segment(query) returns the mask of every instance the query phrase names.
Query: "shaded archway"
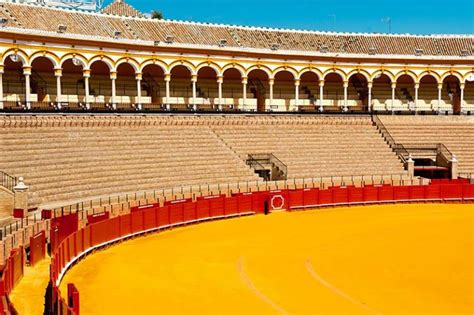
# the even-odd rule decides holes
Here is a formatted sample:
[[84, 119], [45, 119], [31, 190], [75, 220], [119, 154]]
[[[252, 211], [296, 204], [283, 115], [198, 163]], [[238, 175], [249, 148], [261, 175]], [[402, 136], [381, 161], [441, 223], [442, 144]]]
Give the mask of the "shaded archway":
[[25, 78], [23, 72], [23, 64], [21, 60], [14, 60], [8, 56], [4, 62], [4, 73], [2, 78], [3, 84], [3, 97], [2, 101], [4, 106], [4, 108], [11, 109], [19, 108], [24, 106], [26, 101]]
[[101, 60], [97, 60], [91, 64], [90, 69], [90, 78], [89, 82], [90, 90], [90, 96], [89, 101], [91, 101], [91, 109], [96, 110], [104, 110], [106, 105], [110, 107], [112, 102], [112, 87], [110, 75], [110, 69], [108, 64]]
[[359, 73], [354, 73], [349, 77], [348, 88], [347, 92], [348, 106], [351, 111], [359, 111], [368, 112], [368, 82], [367, 78], [363, 75]]
[[230, 68], [225, 70], [223, 74], [223, 90], [224, 106], [223, 110], [234, 110], [241, 109], [245, 110], [244, 105], [244, 87], [245, 89], [245, 99], [247, 99], [248, 93], [247, 89], [247, 85], [244, 86], [242, 82], [242, 77], [241, 73], [238, 69], [234, 68]]
[[38, 57], [31, 63], [31, 77], [30, 81], [31, 87], [31, 92], [30, 99], [32, 103], [32, 108], [36, 107], [46, 109], [49, 107], [54, 108], [59, 100], [57, 98], [57, 78], [56, 80], [54, 65], [51, 60], [45, 57]]
[[[294, 75], [289, 71], [283, 70], [275, 74], [273, 90], [273, 99], [270, 103], [270, 110], [279, 112], [292, 110], [293, 111], [297, 104], [296, 100], [299, 93], [299, 90], [296, 92], [295, 79]], [[297, 88], [299, 89], [299, 86]]]
[[418, 99], [416, 105], [417, 111], [427, 112], [436, 111], [438, 110], [438, 97], [439, 93], [438, 86], [438, 81], [434, 76], [430, 75], [424, 75], [420, 80], [419, 84]]
[[299, 107], [298, 105], [300, 111], [314, 111], [318, 110], [318, 106], [320, 98], [320, 86], [319, 82], [320, 80], [319, 76], [315, 73], [311, 71], [307, 71], [301, 75], [300, 80], [300, 94]]
[[474, 114], [474, 72], [471, 72], [467, 77], [465, 83], [463, 99], [464, 99], [463, 106], [463, 111], [471, 115]]
[[62, 93], [62, 102], [66, 104], [71, 109], [80, 109], [78, 108], [86, 109], [85, 104], [86, 102], [85, 97], [86, 93], [85, 88], [84, 69], [82, 64], [78, 62], [74, 62], [72, 58], [63, 62], [62, 67], [62, 75], [61, 79]]
[[379, 73], [373, 80], [372, 94], [371, 96], [372, 100], [371, 102], [372, 110], [378, 112], [376, 111], [382, 112], [386, 111], [391, 110], [392, 106], [391, 101], [392, 103], [392, 81], [390, 77], [386, 74]]
[[164, 103], [163, 99], [166, 95], [166, 91], [164, 78], [165, 76], [164, 71], [161, 66], [154, 64], [149, 64], [143, 68], [142, 73], [142, 91], [143, 107], [146, 109], [151, 103], [151, 107], [160, 106]]
[[[217, 74], [216, 70], [211, 67], [205, 66], [197, 71], [196, 94], [197, 98], [195, 101], [198, 110], [203, 111], [214, 111], [219, 109], [219, 86], [217, 78]], [[220, 101], [223, 102], [222, 98]]]
[[260, 69], [254, 69], [248, 73], [248, 87], [251, 95], [256, 102], [252, 102], [250, 98], [246, 101], [249, 103], [245, 105], [252, 111], [265, 112], [267, 109], [266, 102], [269, 95], [269, 78], [268, 74], [264, 71]]
[[341, 75], [335, 72], [327, 74], [325, 78], [324, 89], [323, 105], [326, 110], [340, 111], [344, 105], [344, 90], [343, 79]]
[[396, 82], [396, 86], [394, 106], [393, 111], [404, 111], [415, 110], [416, 108], [415, 100], [416, 96], [415, 85], [415, 81], [412, 76], [407, 74], [403, 74], [397, 78]]
[[450, 113], [459, 114], [461, 113], [461, 95], [460, 82], [458, 78], [453, 75], [449, 75], [443, 79], [443, 86], [441, 96], [442, 102], [441, 100], [440, 105], [438, 111], [441, 113], [446, 114]]
[[126, 110], [130, 110], [134, 106], [138, 105], [138, 89], [136, 77], [136, 72], [132, 65], [128, 63], [122, 63], [117, 67], [116, 90], [116, 97], [115, 102], [117, 105], [117, 109]]
[[171, 71], [170, 92], [169, 105], [171, 106], [170, 110], [187, 110], [190, 103], [190, 98], [192, 98], [192, 91], [191, 72], [186, 66], [180, 65], [174, 66]]

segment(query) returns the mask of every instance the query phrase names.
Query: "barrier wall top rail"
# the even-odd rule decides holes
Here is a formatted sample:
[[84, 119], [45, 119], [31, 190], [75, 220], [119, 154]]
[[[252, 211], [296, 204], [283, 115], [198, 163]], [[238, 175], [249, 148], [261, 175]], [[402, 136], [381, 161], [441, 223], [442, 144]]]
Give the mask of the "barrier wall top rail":
[[192, 198], [203, 196], [208, 196], [224, 194], [253, 192], [258, 191], [266, 191], [270, 189], [288, 189], [299, 185], [303, 188], [310, 188], [317, 187], [322, 188], [340, 185], [341, 186], [382, 184], [387, 183], [401, 185], [409, 184], [424, 185], [429, 182], [421, 178], [411, 178], [405, 174], [391, 174], [389, 175], [357, 175], [333, 176], [314, 178], [298, 178], [276, 181], [249, 181], [233, 183], [213, 184], [203, 184], [192, 186], [181, 186], [173, 188], [166, 188], [158, 190], [137, 192], [122, 194], [117, 194], [104, 197], [91, 199], [58, 207], [52, 208], [52, 217], [58, 217], [70, 213], [80, 213], [89, 209], [92, 210], [97, 207], [103, 207], [107, 205], [126, 203], [132, 201], [138, 201], [150, 199], [168, 201], [186, 199], [184, 195], [188, 195]]

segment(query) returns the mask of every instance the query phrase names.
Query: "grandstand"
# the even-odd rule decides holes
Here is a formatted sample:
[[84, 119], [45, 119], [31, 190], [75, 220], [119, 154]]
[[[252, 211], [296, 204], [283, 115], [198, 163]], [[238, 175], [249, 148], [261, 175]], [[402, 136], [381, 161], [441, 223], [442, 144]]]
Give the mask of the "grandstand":
[[[80, 289], [64, 284], [65, 273], [83, 257], [106, 245], [140, 235], [199, 222], [275, 212], [349, 205], [420, 202], [445, 202], [468, 203], [474, 201], [474, 70], [474, 35], [408, 35], [337, 33], [266, 28], [151, 19], [122, 0], [117, 0], [97, 13], [28, 3], [0, 3], [0, 217], [0, 262], [3, 266], [0, 281], [0, 314], [13, 314], [16, 302], [26, 314], [29, 306], [43, 303], [45, 284], [34, 301], [17, 294], [18, 282], [26, 286], [38, 282], [20, 281], [21, 277], [36, 277], [52, 284], [51, 313], [78, 315]], [[372, 214], [367, 212], [364, 220], [355, 220], [370, 231]], [[93, 299], [81, 299], [81, 303], [95, 312]], [[318, 237], [324, 238], [328, 231], [323, 228]], [[241, 277], [244, 263], [238, 258]], [[256, 288], [243, 277], [247, 286]]]

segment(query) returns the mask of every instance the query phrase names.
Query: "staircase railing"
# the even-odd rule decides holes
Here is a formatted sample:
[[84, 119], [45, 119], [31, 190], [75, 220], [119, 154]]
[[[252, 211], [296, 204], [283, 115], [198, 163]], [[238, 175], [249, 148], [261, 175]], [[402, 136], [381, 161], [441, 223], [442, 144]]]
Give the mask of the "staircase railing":
[[10, 191], [13, 191], [13, 188], [17, 185], [18, 179], [4, 172], [1, 172], [0, 170], [0, 185]]
[[395, 141], [386, 127], [377, 115], [373, 115], [372, 120], [374, 124], [379, 130], [379, 131], [392, 150], [396, 153], [400, 160], [405, 164], [408, 160], [410, 154], [403, 144], [400, 144]]
[[[249, 154], [246, 164], [257, 170], [262, 170], [267, 169], [264, 165], [266, 164], [278, 168], [280, 171], [285, 177], [286, 179], [288, 169], [286, 164], [285, 164], [274, 155], [270, 153], [264, 153], [260, 154]], [[260, 169], [258, 169], [253, 166], [256, 166]]]
[[252, 168], [256, 170], [265, 170], [266, 168], [259, 162], [263, 160], [258, 158], [257, 158], [252, 155], [248, 155], [248, 159], [246, 160], [246, 164]]
[[438, 155], [443, 157], [447, 162], [453, 161], [455, 157], [452, 153], [444, 144], [440, 143], [441, 144], [437, 144], [437, 151]]

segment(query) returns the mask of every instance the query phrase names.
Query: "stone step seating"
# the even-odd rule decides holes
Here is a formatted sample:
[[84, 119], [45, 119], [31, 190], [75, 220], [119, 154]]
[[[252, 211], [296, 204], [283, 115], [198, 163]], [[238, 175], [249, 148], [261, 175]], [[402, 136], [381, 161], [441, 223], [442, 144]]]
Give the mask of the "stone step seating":
[[397, 116], [393, 117], [389, 116], [379, 116], [384, 124], [397, 142], [407, 145], [417, 145], [443, 143], [459, 160], [459, 169], [461, 173], [474, 173], [474, 150], [472, 149], [474, 145], [474, 118], [465, 116], [452, 116], [448, 117], [440, 116], [423, 116], [409, 117]]
[[130, 192], [145, 189], [159, 189], [187, 184], [226, 183], [230, 181], [254, 181], [260, 179], [234, 153], [222, 144], [206, 126], [183, 126], [165, 125], [155, 126], [151, 125], [133, 128], [133, 118], [129, 126], [108, 126], [106, 120], [120, 120], [122, 125], [128, 118], [116, 118], [97, 119], [95, 123], [104, 124], [99, 127], [69, 127], [68, 123], [84, 123], [83, 118], [66, 118], [44, 119], [44, 123], [50, 126], [34, 127], [35, 123], [27, 122], [36, 118], [24, 117], [13, 123], [15, 132], [2, 132], [2, 153], [0, 157], [1, 168], [10, 170], [15, 174], [23, 174], [30, 186], [31, 206], [38, 205], [59, 200], [103, 194]]

